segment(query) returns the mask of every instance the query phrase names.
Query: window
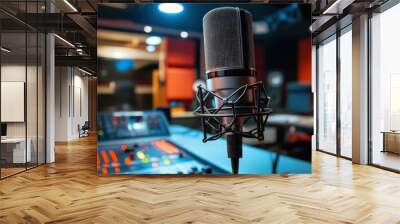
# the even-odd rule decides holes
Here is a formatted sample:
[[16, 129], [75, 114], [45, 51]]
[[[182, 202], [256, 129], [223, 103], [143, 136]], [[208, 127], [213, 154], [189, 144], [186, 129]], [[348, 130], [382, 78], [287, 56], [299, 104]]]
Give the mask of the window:
[[[0, 66], [0, 89], [1, 95], [0, 99], [1, 123], [0, 166], [0, 178], [4, 178], [11, 175], [18, 173], [45, 163], [45, 70], [44, 68], [46, 55], [45, 48], [45, 34], [32, 27], [28, 26], [22, 20], [15, 18], [10, 14], [0, 12], [0, 45], [1, 49]], [[6, 6], [8, 9], [21, 12], [17, 15], [23, 17], [25, 13], [38, 13], [42, 12], [41, 6], [46, 2], [43, 1], [25, 2], [19, 2], [9, 1], [0, 3], [0, 7]]]
[[349, 27], [343, 30], [341, 35], [339, 39], [340, 51], [339, 49], [340, 55], [340, 101], [339, 99], [340, 105], [340, 152], [341, 156], [352, 158], [352, 38], [351, 25]]
[[318, 57], [317, 61], [318, 65], [318, 85], [317, 89], [318, 111], [318, 149], [324, 151], [332, 153], [336, 153], [336, 131], [336, 75], [337, 77], [336, 68], [336, 36], [333, 36], [325, 42], [319, 45], [318, 52]]
[[400, 3], [381, 13], [373, 15], [371, 19], [371, 73], [370, 84], [371, 90], [370, 105], [370, 117], [371, 123], [370, 128], [370, 136], [372, 143], [371, 159], [373, 164], [393, 169], [400, 170], [400, 102], [399, 98], [400, 94], [400, 65], [398, 55], [400, 51], [400, 31], [397, 24], [400, 20]]

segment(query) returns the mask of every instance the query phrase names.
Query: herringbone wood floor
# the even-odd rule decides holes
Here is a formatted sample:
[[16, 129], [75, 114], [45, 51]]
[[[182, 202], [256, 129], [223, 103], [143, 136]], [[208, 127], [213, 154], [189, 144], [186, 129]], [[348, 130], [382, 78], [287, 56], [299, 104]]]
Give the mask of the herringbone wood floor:
[[7, 179], [0, 181], [0, 223], [178, 223], [387, 223], [400, 223], [400, 175], [368, 166], [352, 165], [350, 161], [336, 158], [316, 151], [313, 155], [313, 174], [281, 176], [277, 175], [262, 176], [218, 177], [174, 177], [115, 176], [101, 177], [96, 174], [96, 154], [94, 138], [87, 138], [80, 141], [57, 145], [56, 153], [57, 163], [40, 167]]

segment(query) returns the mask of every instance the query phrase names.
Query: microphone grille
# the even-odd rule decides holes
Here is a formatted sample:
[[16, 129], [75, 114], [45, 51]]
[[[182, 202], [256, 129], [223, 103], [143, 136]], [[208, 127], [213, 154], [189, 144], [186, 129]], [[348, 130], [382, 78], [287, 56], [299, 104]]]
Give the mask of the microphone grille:
[[205, 54], [205, 59], [206, 73], [216, 71], [235, 69], [254, 69], [255, 65], [254, 60], [254, 43], [252, 29], [252, 19], [251, 14], [247, 11], [232, 7], [222, 7], [210, 11], [204, 16], [203, 21], [204, 46]]

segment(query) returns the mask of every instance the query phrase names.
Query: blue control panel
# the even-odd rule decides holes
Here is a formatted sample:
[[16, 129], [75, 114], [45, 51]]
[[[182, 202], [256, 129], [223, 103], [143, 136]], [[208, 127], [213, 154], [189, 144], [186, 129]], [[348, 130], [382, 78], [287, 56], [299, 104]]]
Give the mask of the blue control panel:
[[104, 174], [112, 173], [117, 174], [198, 174], [223, 173], [223, 171], [194, 156], [181, 147], [165, 139], [160, 139], [147, 142], [127, 143], [121, 142], [121, 144], [99, 145], [98, 152], [98, 172]]
[[170, 134], [167, 121], [162, 112], [156, 111], [149, 111], [145, 112], [123, 112], [99, 113], [98, 118], [98, 138], [97, 161], [98, 173], [103, 174], [197, 174], [224, 173], [223, 170], [192, 154], [187, 150], [169, 140]]

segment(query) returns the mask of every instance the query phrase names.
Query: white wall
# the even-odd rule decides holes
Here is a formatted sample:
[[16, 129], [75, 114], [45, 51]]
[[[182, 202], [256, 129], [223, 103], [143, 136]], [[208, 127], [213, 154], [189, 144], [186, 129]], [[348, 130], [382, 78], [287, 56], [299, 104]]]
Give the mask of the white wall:
[[69, 90], [68, 90], [70, 82], [69, 69], [66, 67], [56, 67], [55, 70], [55, 141], [64, 141], [68, 140], [69, 125], [68, 124], [69, 111], [69, 106], [68, 102], [69, 98], [68, 94]]
[[83, 125], [85, 121], [88, 121], [88, 77], [75, 68], [69, 67], [56, 67], [56, 76], [55, 111], [55, 124], [56, 126], [55, 141], [67, 141], [79, 138], [78, 125]]
[[[26, 112], [27, 120], [20, 122], [6, 122], [7, 126], [7, 138], [24, 138], [25, 134], [29, 140], [30, 144], [32, 158], [31, 162], [36, 162], [37, 157], [40, 163], [44, 163], [44, 127], [45, 123], [44, 118], [44, 88], [43, 90], [44, 83], [42, 69], [41, 65], [38, 67], [29, 65], [13, 63], [15, 64], [3, 64], [1, 67], [1, 82], [24, 82], [26, 86], [26, 107], [25, 105], [20, 109], [22, 113]], [[13, 113], [12, 111], [6, 111], [13, 109], [8, 107], [1, 107], [2, 112]], [[21, 90], [21, 94], [24, 94], [24, 90]], [[7, 96], [2, 95], [2, 98]]]

